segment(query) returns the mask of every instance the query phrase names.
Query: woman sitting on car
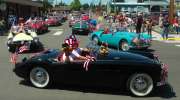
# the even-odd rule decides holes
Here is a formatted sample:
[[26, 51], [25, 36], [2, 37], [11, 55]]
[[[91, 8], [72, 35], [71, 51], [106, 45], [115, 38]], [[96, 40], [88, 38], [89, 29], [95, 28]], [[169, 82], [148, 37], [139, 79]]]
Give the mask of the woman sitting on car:
[[72, 62], [76, 60], [87, 60], [91, 57], [85, 56], [83, 56], [82, 53], [83, 51], [87, 51], [87, 52], [89, 51], [82, 48], [77, 47], [79, 46], [79, 44], [77, 40], [74, 35], [71, 35], [67, 40], [66, 38], [63, 45], [62, 43], [62, 51], [64, 52], [62, 56], [58, 57], [58, 61], [59, 60], [63, 62]]

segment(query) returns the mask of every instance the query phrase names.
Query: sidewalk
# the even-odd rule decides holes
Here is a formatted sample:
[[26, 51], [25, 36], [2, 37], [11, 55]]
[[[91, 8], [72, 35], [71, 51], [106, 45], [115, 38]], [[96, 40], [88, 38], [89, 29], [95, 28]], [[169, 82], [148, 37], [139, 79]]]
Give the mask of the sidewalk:
[[[180, 32], [177, 36], [177, 34], [169, 34], [168, 36], [168, 40], [176, 41], [180, 41]], [[152, 36], [153, 40], [163, 40], [163, 39], [160, 33], [153, 31], [152, 32]]]

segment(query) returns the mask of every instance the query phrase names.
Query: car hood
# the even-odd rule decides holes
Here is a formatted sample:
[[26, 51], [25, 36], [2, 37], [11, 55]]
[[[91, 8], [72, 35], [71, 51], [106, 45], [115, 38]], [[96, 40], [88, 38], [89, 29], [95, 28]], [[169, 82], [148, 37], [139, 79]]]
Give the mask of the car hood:
[[[13, 38], [13, 41], [28, 41], [26, 40], [30, 41], [33, 40], [33, 37], [24, 33], [20, 33], [18, 34], [13, 37], [10, 38]], [[8, 36], [8, 38], [9, 38], [9, 37]]]
[[99, 56], [98, 55], [98, 59], [101, 60], [113, 60], [128, 61], [132, 61], [141, 62], [145, 62], [154, 63], [153, 59], [150, 58], [146, 56], [135, 53], [122, 51], [110, 50], [109, 51], [108, 55], [104, 56], [105, 57]]
[[46, 61], [47, 59], [51, 59], [52, 57], [52, 59], [57, 57], [60, 53], [61, 52], [57, 49], [47, 49], [49, 50], [45, 50], [37, 54], [33, 55], [30, 59], [30, 60], [41, 61]]

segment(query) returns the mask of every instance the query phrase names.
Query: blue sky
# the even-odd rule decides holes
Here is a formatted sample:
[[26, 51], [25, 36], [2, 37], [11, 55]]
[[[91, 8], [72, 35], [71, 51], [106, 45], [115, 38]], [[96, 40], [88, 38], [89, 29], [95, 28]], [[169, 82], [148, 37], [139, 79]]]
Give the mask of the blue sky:
[[[89, 3], [93, 2], [95, 2], [93, 3], [98, 4], [100, 0], [80, 0], [80, 1], [82, 4], [87, 3], [91, 4]], [[63, 2], [68, 3], [66, 4], [70, 4], [73, 0], [62, 0]], [[102, 4], [106, 4], [107, 1], [110, 1], [108, 0], [102, 0]], [[58, 3], [61, 2], [61, 0], [59, 0], [57, 0]], [[56, 0], [53, 1], [56, 2]]]

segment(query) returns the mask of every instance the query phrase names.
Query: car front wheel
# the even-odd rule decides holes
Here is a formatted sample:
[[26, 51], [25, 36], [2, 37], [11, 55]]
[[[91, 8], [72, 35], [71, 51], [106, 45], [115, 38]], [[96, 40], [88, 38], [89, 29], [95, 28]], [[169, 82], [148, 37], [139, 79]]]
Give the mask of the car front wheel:
[[30, 72], [29, 79], [30, 77], [30, 83], [31, 81], [32, 85], [38, 88], [46, 88], [50, 85], [50, 81], [51, 81], [49, 73], [45, 68], [41, 67], [34, 67]]
[[146, 96], [152, 92], [153, 88], [153, 81], [151, 77], [152, 76], [147, 75], [149, 74], [141, 73], [137, 73], [135, 74], [134, 74], [128, 79], [127, 86], [128, 89], [133, 95], [143, 97], [141, 96]]
[[120, 44], [120, 49], [123, 51], [128, 51], [130, 49], [129, 45], [126, 41], [122, 41]]
[[92, 42], [96, 42], [94, 43], [99, 44], [99, 40], [97, 36], [94, 36], [92, 40], [94, 41]]

